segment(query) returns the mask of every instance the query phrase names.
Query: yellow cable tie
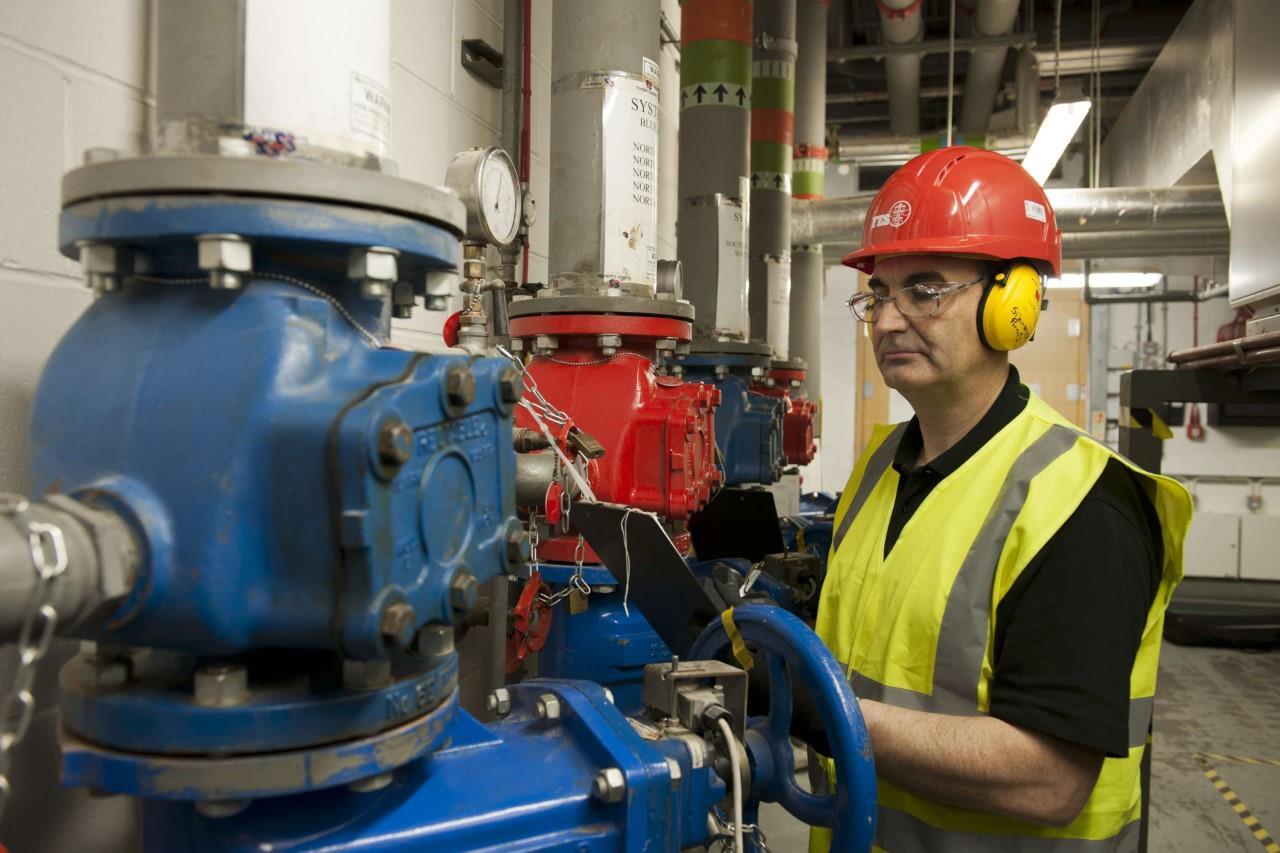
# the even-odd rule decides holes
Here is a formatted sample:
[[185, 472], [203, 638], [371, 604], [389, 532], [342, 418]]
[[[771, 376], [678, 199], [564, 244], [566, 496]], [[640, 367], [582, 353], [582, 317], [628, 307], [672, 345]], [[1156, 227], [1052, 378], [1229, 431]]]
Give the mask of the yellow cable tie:
[[734, 621], [731, 607], [722, 612], [721, 620], [731, 644], [734, 657], [745, 670], [750, 671], [754, 665], [754, 658], [748, 650], [739, 630]]

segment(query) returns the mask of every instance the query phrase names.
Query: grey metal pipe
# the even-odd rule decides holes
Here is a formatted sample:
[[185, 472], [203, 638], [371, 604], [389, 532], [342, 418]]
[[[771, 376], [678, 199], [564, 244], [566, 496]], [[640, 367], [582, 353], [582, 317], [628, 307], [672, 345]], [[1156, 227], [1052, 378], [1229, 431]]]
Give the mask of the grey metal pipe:
[[[922, 139], [917, 136], [874, 136], [842, 133], [838, 138], [836, 147], [832, 151], [832, 159], [847, 162], [856, 162], [863, 165], [901, 165], [922, 152]], [[1020, 156], [1030, 147], [1033, 136], [1018, 132], [996, 136], [988, 136], [987, 148], [1009, 156]]]
[[[920, 132], [919, 105], [921, 52], [900, 52], [884, 56], [886, 71], [887, 88], [890, 94], [890, 126], [894, 135], [916, 135]], [[883, 38], [888, 45], [905, 45], [921, 42], [923, 33], [922, 5], [912, 0], [878, 0]]]
[[[1157, 189], [1140, 187], [1048, 189], [1047, 193], [1064, 236], [1081, 232], [1097, 232], [1102, 236], [1094, 239], [1093, 245], [1101, 245], [1109, 235], [1120, 233], [1128, 235], [1167, 231], [1188, 231], [1223, 232], [1227, 226], [1221, 195], [1216, 186], [1191, 186]], [[793, 243], [849, 243], [861, 237], [862, 223], [874, 194], [866, 193], [846, 198], [795, 202], [792, 221]], [[1197, 240], [1192, 242], [1207, 245], [1216, 245], [1216, 237], [1212, 240]]]
[[[603, 83], [602, 72], [612, 72], [615, 79], [642, 81], [659, 51], [659, 0], [556, 0], [552, 15], [553, 43], [550, 148], [551, 164], [549, 266], [553, 286], [571, 288], [599, 286], [604, 272], [620, 276], [630, 291], [645, 292], [649, 272], [631, 265], [626, 269], [604, 269], [629, 241], [637, 249], [656, 240], [656, 187], [650, 187], [652, 221], [622, 223], [623, 215], [609, 207], [630, 199], [605, 200], [606, 174], [630, 174], [631, 163], [609, 162], [609, 144], [618, 142], [606, 138], [604, 115], [606, 101], [616, 93]], [[652, 168], [656, 175], [656, 132]]]
[[[995, 96], [1000, 84], [1008, 47], [1003, 46], [976, 48], [971, 52], [966, 72], [964, 93], [959, 122], [960, 133], [979, 134], [986, 132], [994, 105]], [[1007, 34], [1012, 30], [1018, 12], [1019, 0], [980, 0], [973, 20], [976, 34], [989, 37]]]
[[[754, 5], [753, 86], [753, 121], [762, 125], [752, 130], [750, 217], [749, 306], [751, 339], [769, 343], [777, 359], [788, 358], [790, 324], [791, 274], [790, 270], [793, 137], [792, 126], [796, 55], [796, 0], [757, 0]], [[776, 116], [789, 112], [784, 123], [779, 123]]]
[[[520, 131], [522, 116], [524, 0], [504, 0], [503, 19], [503, 75], [501, 133], [502, 146], [518, 169], [520, 168]], [[518, 243], [501, 250], [503, 282], [514, 283], [520, 247]], [[498, 302], [502, 301], [502, 313], [505, 318], [505, 295], [496, 291], [490, 294], [493, 309], [491, 316], [497, 317]]]
[[133, 585], [141, 561], [138, 546], [127, 523], [115, 512], [94, 509], [61, 494], [30, 503], [22, 514], [0, 514], [0, 644], [15, 641], [28, 614], [35, 606], [39, 580], [32, 551], [32, 524], [40, 533], [37, 540], [46, 559], [53, 562], [59, 544], [65, 556], [65, 569], [49, 581], [47, 602], [57, 611], [57, 632], [63, 636], [106, 616], [126, 596]]
[[[921, 56], [937, 53], [947, 53], [950, 49], [950, 42], [946, 38], [926, 41], [872, 44], [829, 49], [828, 62], [845, 62], [863, 59], [880, 59], [895, 55], [907, 54]], [[958, 53], [963, 51], [1001, 46], [1006, 47], [1020, 47], [1036, 44], [1035, 33], [1011, 33], [1006, 35], [993, 37], [956, 38], [955, 49]]]
[[[796, 154], [794, 173], [794, 199], [820, 199], [823, 195], [827, 152], [825, 147], [826, 111], [827, 38], [830, 8], [823, 0], [799, 0], [796, 17], [797, 45], [795, 132]], [[791, 250], [792, 288], [788, 350], [791, 357], [804, 359], [807, 369], [803, 392], [811, 399], [818, 400], [821, 395], [821, 319], [824, 266], [821, 246], [793, 246]]]
[[[1230, 232], [1226, 229], [1186, 229], [1078, 232], [1063, 231], [1063, 258], [1070, 260], [1125, 258], [1216, 256], [1229, 254]], [[860, 240], [847, 240], [827, 242], [823, 247], [828, 262], [837, 264], [844, 255], [860, 247]]]
[[[750, 100], [751, 4], [739, 7], [746, 20], [738, 21], [737, 40], [724, 38], [705, 23], [720, 13], [721, 5], [703, 0], [686, 0], [681, 4], [682, 28], [681, 99], [679, 127], [677, 247], [684, 274], [685, 297], [695, 306], [695, 338], [724, 337], [742, 340], [748, 335], [747, 280], [749, 180], [750, 170]], [[722, 81], [728, 88], [723, 100], [715, 91], [715, 81]], [[748, 97], [736, 97], [741, 89]]]

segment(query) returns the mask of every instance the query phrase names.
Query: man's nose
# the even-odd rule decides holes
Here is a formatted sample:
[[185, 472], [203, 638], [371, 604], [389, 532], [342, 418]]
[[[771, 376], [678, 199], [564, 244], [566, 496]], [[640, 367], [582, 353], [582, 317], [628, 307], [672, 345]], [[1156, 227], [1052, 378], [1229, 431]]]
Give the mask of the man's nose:
[[909, 324], [894, 300], [887, 300], [877, 305], [873, 326], [876, 333], [881, 335], [908, 330]]

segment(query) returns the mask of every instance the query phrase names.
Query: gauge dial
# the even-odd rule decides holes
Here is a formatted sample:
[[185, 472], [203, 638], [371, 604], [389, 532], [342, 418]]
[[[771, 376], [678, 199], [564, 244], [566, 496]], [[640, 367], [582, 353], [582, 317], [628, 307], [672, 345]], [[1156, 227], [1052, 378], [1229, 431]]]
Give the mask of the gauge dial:
[[515, 239], [519, 229], [522, 203], [519, 182], [515, 167], [510, 158], [500, 147], [471, 150], [458, 154], [450, 165], [447, 176], [447, 184], [458, 193], [467, 210], [467, 238], [501, 246], [508, 245]]

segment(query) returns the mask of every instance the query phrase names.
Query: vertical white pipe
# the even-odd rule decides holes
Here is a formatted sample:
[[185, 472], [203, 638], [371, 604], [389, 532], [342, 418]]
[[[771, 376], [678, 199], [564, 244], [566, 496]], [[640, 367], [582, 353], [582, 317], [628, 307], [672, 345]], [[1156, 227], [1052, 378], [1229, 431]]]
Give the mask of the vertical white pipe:
[[[1001, 79], [1007, 52], [1007, 47], [978, 48], [971, 52], [966, 77], [959, 127], [962, 134], [982, 134], [986, 132]], [[1020, 0], [980, 0], [975, 16], [975, 36], [1000, 36], [1011, 31], [1017, 15]]]
[[[887, 88], [889, 93], [890, 123], [892, 134], [899, 136], [917, 136], [920, 131], [920, 66], [922, 57], [918, 54], [899, 54], [885, 57]], [[922, 0], [877, 0], [884, 38], [887, 43], [898, 44], [918, 41], [923, 37]]]

